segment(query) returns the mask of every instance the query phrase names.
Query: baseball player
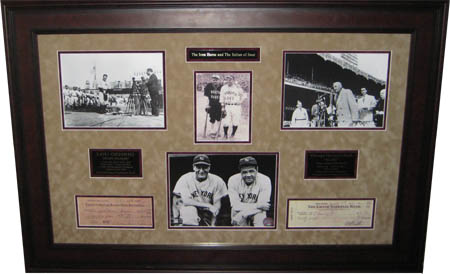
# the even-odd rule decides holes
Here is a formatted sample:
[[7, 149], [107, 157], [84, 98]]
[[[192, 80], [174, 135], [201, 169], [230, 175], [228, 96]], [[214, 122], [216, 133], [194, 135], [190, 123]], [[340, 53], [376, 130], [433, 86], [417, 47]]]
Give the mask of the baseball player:
[[221, 198], [227, 195], [227, 189], [224, 180], [216, 175], [209, 173], [211, 165], [210, 160], [207, 155], [199, 154], [194, 157], [193, 162], [193, 171], [185, 174], [179, 178], [173, 191], [174, 197], [173, 217], [180, 219], [182, 225], [187, 226], [215, 226], [215, 221], [221, 206]]
[[232, 127], [231, 139], [233, 138], [238, 128], [241, 116], [241, 104], [245, 98], [244, 99], [243, 89], [233, 83], [234, 79], [233, 75], [229, 75], [225, 77], [225, 85], [221, 87], [220, 94], [220, 102], [222, 106], [222, 112], [225, 116], [222, 121], [224, 130], [224, 138], [228, 140], [228, 130], [231, 125]]
[[107, 93], [110, 88], [108, 83], [107, 82], [108, 75], [107, 74], [103, 74], [102, 81], [98, 84], [100, 103], [101, 101], [101, 105], [105, 105], [107, 101]]
[[229, 178], [228, 183], [228, 193], [230, 200], [231, 207], [232, 225], [237, 226], [245, 226], [264, 227], [264, 220], [267, 216], [266, 212], [270, 209], [271, 185], [271, 181], [269, 177], [258, 172], [258, 167], [256, 159], [250, 156], [240, 159], [239, 164], [240, 173], [236, 174]]
[[209, 125], [210, 130], [209, 135], [214, 138], [219, 131], [219, 122], [222, 118], [222, 107], [220, 101], [220, 93], [222, 86], [220, 82], [220, 75], [212, 75], [212, 81], [205, 86], [204, 90], [204, 94], [208, 99], [208, 105], [205, 110], [209, 113], [209, 121], [210, 127]]

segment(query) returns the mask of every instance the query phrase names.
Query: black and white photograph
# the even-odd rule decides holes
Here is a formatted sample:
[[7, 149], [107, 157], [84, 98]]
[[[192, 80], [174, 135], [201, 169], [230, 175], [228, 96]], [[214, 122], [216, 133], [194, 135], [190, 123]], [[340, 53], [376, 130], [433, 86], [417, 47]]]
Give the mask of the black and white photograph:
[[276, 225], [278, 174], [278, 153], [194, 153], [175, 153], [169, 152], [167, 158], [169, 228], [174, 229], [275, 229]]
[[282, 123], [281, 130], [319, 130], [324, 129], [377, 130], [384, 130], [386, 124], [390, 58], [390, 52], [310, 52], [284, 51], [283, 61], [284, 65], [283, 82]]
[[63, 125], [63, 129], [166, 129], [164, 57], [165, 53], [161, 51], [155, 52], [59, 52], [60, 83]]
[[251, 113], [252, 91], [252, 71], [198, 71], [194, 72], [195, 124], [195, 143], [251, 143]]

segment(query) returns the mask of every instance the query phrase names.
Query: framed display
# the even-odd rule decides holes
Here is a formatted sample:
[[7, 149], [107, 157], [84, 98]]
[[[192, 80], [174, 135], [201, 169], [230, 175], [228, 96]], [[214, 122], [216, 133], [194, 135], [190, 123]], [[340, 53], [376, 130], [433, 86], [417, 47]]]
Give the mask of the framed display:
[[141, 1], [6, 1], [2, 3], [25, 257], [26, 271], [291, 271], [298, 272], [375, 271], [422, 272], [441, 79], [448, 1], [393, 1], [388, 5], [378, 1], [285, 1], [281, 3], [269, 1]]

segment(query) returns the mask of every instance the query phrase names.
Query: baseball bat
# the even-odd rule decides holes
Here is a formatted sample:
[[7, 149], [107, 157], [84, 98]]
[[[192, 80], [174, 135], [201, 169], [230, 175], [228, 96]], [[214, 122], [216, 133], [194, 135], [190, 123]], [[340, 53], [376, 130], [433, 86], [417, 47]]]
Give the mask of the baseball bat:
[[204, 126], [203, 135], [204, 138], [206, 138], [207, 123], [208, 121], [209, 112], [205, 110], [207, 114], [206, 115]]

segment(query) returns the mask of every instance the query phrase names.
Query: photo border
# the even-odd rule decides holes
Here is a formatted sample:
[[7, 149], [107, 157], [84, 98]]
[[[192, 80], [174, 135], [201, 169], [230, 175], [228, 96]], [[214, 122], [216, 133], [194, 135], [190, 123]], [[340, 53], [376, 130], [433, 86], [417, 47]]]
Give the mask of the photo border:
[[[278, 230], [278, 200], [279, 190], [278, 192], [279, 184], [279, 172], [280, 152], [210, 152], [206, 151], [200, 152], [196, 151], [192, 152], [177, 152], [166, 152], [166, 181], [167, 179], [166, 188], [167, 214], [167, 230], [205, 230], [209, 231], [210, 230], [214, 231], [217, 230], [232, 230], [241, 231], [245, 230], [258, 231], [267, 231], [267, 230], [271, 231]], [[199, 155], [197, 154], [216, 155], [248, 155], [246, 156], [255, 155], [270, 155], [275, 156], [275, 182], [273, 182], [274, 188], [272, 189], [274, 200], [274, 210], [273, 208], [274, 216], [273, 220], [274, 222], [274, 227], [246, 227], [232, 226], [200, 227], [192, 226], [194, 227], [187, 226], [175, 227], [171, 226], [171, 214], [172, 202], [170, 188], [170, 155]], [[228, 244], [231, 246], [236, 246], [236, 244]], [[226, 184], [228, 183], [224, 180]], [[227, 187], [228, 190], [228, 184]]]
[[[356, 51], [340, 50], [326, 51], [321, 50], [315, 51], [303, 50], [283, 50], [282, 57], [282, 71], [281, 104], [281, 118], [280, 131], [304, 131], [302, 130], [310, 131], [372, 131], [387, 131], [387, 126], [388, 104], [390, 93], [390, 81], [391, 71], [392, 51]], [[292, 128], [288, 128], [283, 126], [284, 119], [285, 97], [285, 77], [286, 59], [286, 55], [291, 53], [305, 54], [326, 53], [387, 53], [389, 57], [388, 58], [388, 64], [386, 84], [385, 91], [386, 89], [386, 97], [385, 101], [383, 123], [383, 127], [347, 127], [349, 128], [341, 127], [324, 127], [322, 128], [318, 127]]]
[[[253, 70], [246, 71], [242, 70], [229, 70], [231, 71], [223, 70], [214, 70], [208, 71], [200, 70], [198, 71], [194, 70], [193, 73], [194, 103], [193, 101], [194, 106], [193, 110], [194, 114], [194, 133], [193, 131], [194, 137], [194, 144], [198, 145], [199, 144], [205, 145], [208, 144], [234, 145], [239, 144], [248, 145], [252, 144], [252, 132], [253, 110]], [[249, 99], [249, 104], [248, 133], [248, 137], [249, 137], [248, 141], [226, 141], [222, 140], [218, 141], [198, 141], [197, 136], [197, 85], [196, 87], [197, 81], [197, 73], [216, 73], [220, 74], [220, 73], [224, 74], [229, 73], [249, 73], [250, 77], [250, 82]]]
[[[61, 51], [57, 51], [58, 69], [59, 94], [60, 98], [61, 124], [61, 131], [75, 131], [79, 130], [83, 131], [85, 130], [90, 131], [94, 130], [103, 131], [132, 131], [136, 130], [138, 131], [142, 130], [157, 131], [167, 131], [167, 103], [166, 68], [166, 54], [165, 50], [152, 50], [136, 51], [100, 50], [72, 50], [68, 51], [64, 50], [59, 50]], [[61, 65], [61, 54], [110, 54], [112, 53], [143, 53], [162, 53], [162, 62], [163, 84], [164, 117], [164, 126], [162, 127], [96, 127], [67, 127], [65, 124], [64, 109], [62, 76]]]

